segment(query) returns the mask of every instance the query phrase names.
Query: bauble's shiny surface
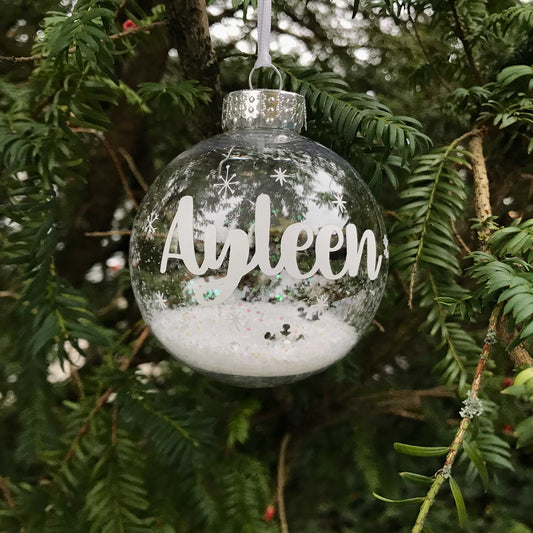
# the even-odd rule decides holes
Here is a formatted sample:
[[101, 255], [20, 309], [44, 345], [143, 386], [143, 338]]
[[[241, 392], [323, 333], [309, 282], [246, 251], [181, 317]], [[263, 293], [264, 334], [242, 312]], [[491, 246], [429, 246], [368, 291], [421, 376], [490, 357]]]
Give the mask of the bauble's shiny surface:
[[344, 357], [358, 341], [376, 313], [386, 283], [388, 250], [383, 221], [376, 203], [366, 185], [347, 162], [323, 146], [281, 127], [236, 128], [196, 145], [173, 160], [148, 191], [134, 223], [130, 251], [130, 268], [134, 292], [144, 319], [165, 348], [187, 366], [219, 379], [243, 386], [268, 386], [295, 381], [325, 368]]

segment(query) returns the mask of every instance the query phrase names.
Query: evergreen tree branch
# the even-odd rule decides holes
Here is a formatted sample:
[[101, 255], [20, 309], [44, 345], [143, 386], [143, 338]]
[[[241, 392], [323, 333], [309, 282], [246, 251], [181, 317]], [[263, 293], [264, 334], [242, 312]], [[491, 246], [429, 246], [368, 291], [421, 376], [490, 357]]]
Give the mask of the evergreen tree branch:
[[[158, 27], [167, 25], [167, 21], [157, 21], [152, 23], [125, 31], [110, 35], [108, 39], [115, 40], [125, 38], [140, 33], [149, 32]], [[43, 60], [47, 58], [50, 54], [38, 54], [30, 56], [0, 56], [0, 62], [17, 63], [26, 63]], [[73, 47], [68, 50], [69, 54], [75, 53], [78, 47]]]
[[[474, 185], [475, 206], [476, 216], [482, 223], [492, 216], [492, 211], [490, 201], [490, 195], [489, 184], [485, 162], [483, 154], [483, 131], [476, 131], [476, 134], [471, 137], [469, 141], [469, 148], [472, 158], [472, 166]], [[509, 355], [515, 367], [516, 368], [525, 365], [533, 365], [533, 359], [522, 342], [520, 344], [509, 349]], [[498, 320], [497, 329], [498, 338], [507, 345], [510, 345], [514, 340], [516, 333], [508, 332], [507, 325], [508, 321], [503, 313]], [[485, 240], [491, 235], [491, 229], [487, 227], [482, 227], [480, 233]]]
[[287, 522], [284, 498], [284, 486], [286, 482], [286, 453], [288, 444], [290, 440], [290, 434], [286, 434], [283, 438], [281, 443], [279, 456], [277, 478], [277, 496], [281, 529], [282, 533], [289, 533], [288, 523]]
[[[475, 129], [469, 140], [469, 150], [471, 154], [474, 186], [475, 207], [476, 215], [482, 224], [488, 220], [492, 215], [488, 177], [483, 152], [483, 132]], [[462, 416], [461, 422], [450, 447], [442, 469], [436, 474], [435, 478], [422, 503], [412, 533], [421, 533], [431, 507], [444, 481], [450, 478], [450, 472], [472, 419], [467, 413]], [[482, 382], [483, 372], [490, 354], [491, 347], [496, 340], [497, 336], [501, 339], [511, 341], [514, 335], [507, 333], [506, 322], [499, 305], [491, 313], [487, 334], [475, 371], [469, 394], [469, 399], [477, 399]], [[519, 350], [511, 349], [510, 353], [512, 360], [527, 364], [533, 361], [522, 345]], [[492, 232], [492, 228], [483, 226], [479, 236], [485, 249], [486, 241]]]
[[0, 490], [1, 490], [4, 497], [8, 504], [11, 509], [15, 510], [17, 507], [13, 497], [10, 489], [4, 477], [0, 475]]
[[435, 173], [436, 178], [433, 185], [428, 201], [428, 207], [425, 215], [413, 265], [411, 270], [409, 290], [408, 307], [412, 310], [413, 304], [414, 286], [418, 269], [425, 243], [426, 234], [430, 225], [430, 219], [433, 212], [432, 210], [437, 190], [437, 186], [443, 170], [447, 158], [457, 145], [466, 139], [477, 133], [474, 129], [462, 135], [451, 142], [443, 153], [440, 163]]
[[[95, 405], [89, 414], [86, 420], [73, 440], [69, 449], [63, 460], [63, 464], [67, 463], [75, 453], [79, 443], [83, 436], [88, 430], [95, 415], [100, 411], [107, 401], [114, 390], [114, 386], [109, 386], [105, 391], [98, 399]], [[131, 356], [123, 360], [119, 367], [121, 371], [126, 371], [148, 337], [150, 333], [150, 329], [146, 326], [135, 341], [132, 349]]]
[[[492, 212], [491, 208], [489, 186], [486, 167], [483, 153], [482, 132], [474, 129], [469, 136], [469, 150], [471, 154], [474, 186], [475, 208], [477, 218], [483, 223], [491, 216]], [[433, 503], [444, 481], [450, 478], [451, 469], [464, 439], [467, 430], [473, 418], [465, 413], [462, 417], [459, 427], [451, 444], [442, 469], [437, 473], [433, 482], [425, 497], [411, 533], [421, 533], [426, 519]], [[478, 399], [484, 370], [491, 351], [491, 346], [495, 343], [497, 326], [500, 316], [500, 305], [492, 311], [489, 321], [489, 325], [482, 350], [475, 370], [473, 380], [469, 392], [469, 399]], [[483, 245], [490, 234], [492, 229], [488, 228], [480, 235]]]
[[480, 85], [484, 85], [484, 80], [478, 65], [477, 64], [474, 59], [471, 46], [466, 34], [465, 29], [459, 15], [455, 1], [456, 0], [450, 0], [450, 4], [455, 24], [454, 30], [456, 35], [461, 42], [467, 59], [473, 70], [476, 78]]
[[[450, 477], [450, 472], [463, 441], [467, 430], [472, 420], [472, 417], [464, 416], [451, 444], [442, 469], [438, 471], [432, 484], [425, 497], [420, 508], [418, 515], [411, 533], [421, 533], [423, 529], [424, 523], [434, 502], [442, 484]], [[496, 334], [496, 327], [500, 310], [498, 306], [493, 311], [490, 317], [486, 338], [476, 368], [470, 390], [470, 398], [478, 398], [479, 391], [482, 383], [482, 377]]]

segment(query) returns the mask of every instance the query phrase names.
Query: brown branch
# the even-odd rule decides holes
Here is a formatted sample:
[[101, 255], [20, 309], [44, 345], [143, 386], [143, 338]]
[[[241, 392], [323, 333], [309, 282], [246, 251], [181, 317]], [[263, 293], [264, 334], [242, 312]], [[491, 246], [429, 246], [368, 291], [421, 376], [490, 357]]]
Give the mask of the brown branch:
[[[155, 28], [166, 25], [167, 21], [159, 21], [142, 26], [126, 31], [110, 35], [109, 38], [112, 40], [122, 39], [122, 38], [131, 36], [139, 33], [148, 32]], [[27, 63], [46, 59], [50, 54], [38, 54], [31, 56], [0, 56], [0, 61], [12, 63]], [[71, 47], [68, 51], [69, 54], [75, 53], [77, 48], [78, 47]]]
[[125, 31], [114, 34], [109, 37], [112, 40], [122, 39], [123, 38], [140, 33], [148, 32], [155, 28], [168, 25], [166, 21], [157, 21], [152, 23]]
[[350, 407], [345, 411], [328, 415], [326, 419], [321, 423], [314, 425], [312, 430], [316, 431], [342, 423], [348, 418], [354, 417], [354, 412], [363, 410], [365, 413], [372, 412], [378, 414], [391, 414], [402, 417], [421, 419], [419, 414], [412, 411], [420, 408], [422, 404], [421, 399], [425, 397], [433, 397], [448, 398], [455, 397], [455, 393], [451, 389], [443, 387], [436, 387], [431, 389], [413, 390], [408, 389], [396, 390], [374, 393], [370, 395], [354, 396], [357, 392], [357, 388], [352, 388], [338, 395], [335, 399], [337, 403], [349, 403]]
[[0, 298], [11, 298], [18, 299], [19, 297], [17, 293], [12, 291], [6, 290], [2, 290], [4, 291], [0, 291]]
[[470, 254], [473, 252], [472, 251], [465, 242], [457, 230], [455, 224], [455, 223], [452, 219], [451, 223], [452, 229], [455, 236], [457, 240], [460, 244], [463, 249], [466, 253], [466, 254]]
[[118, 427], [118, 410], [115, 406], [112, 413], [112, 433], [111, 440], [112, 446], [116, 446], [117, 441]]
[[78, 372], [76, 367], [71, 363], [70, 364], [70, 368], [71, 372], [70, 377], [75, 384], [78, 391], [79, 397], [82, 398], [85, 396], [83, 384], [81, 380]]
[[10, 489], [4, 477], [0, 475], [0, 489], [8, 505], [11, 509], [16, 510], [17, 506], [15, 502]]
[[[107, 401], [114, 390], [113, 386], [109, 386], [105, 391], [98, 399], [95, 405], [91, 411], [77, 434], [73, 440], [69, 449], [63, 460], [63, 464], [67, 463], [75, 453], [79, 443], [82, 438], [89, 429], [95, 415], [100, 411]], [[126, 371], [148, 337], [150, 333], [150, 328], [146, 326], [136, 340], [132, 348], [132, 352], [130, 357], [123, 360], [119, 366], [120, 371]]]
[[455, 34], [461, 42], [467, 59], [473, 70], [477, 80], [480, 85], [484, 85], [484, 80], [480, 70], [474, 59], [471, 45], [466, 35], [465, 29], [459, 15], [455, 1], [456, 0], [450, 0], [450, 4], [455, 24]]
[[121, 3], [114, 13], [114, 18], [117, 19], [126, 5], [127, 1], [128, 0], [122, 0]]
[[[450, 446], [442, 469], [437, 473], [433, 482], [421, 506], [415, 523], [411, 533], [421, 533], [426, 518], [442, 484], [450, 477], [450, 472], [462, 443], [467, 430], [471, 422], [472, 418], [465, 415], [461, 420], [459, 427]], [[489, 321], [489, 325], [486, 338], [476, 367], [470, 390], [470, 398], [478, 398], [479, 392], [481, 386], [483, 373], [490, 354], [491, 347], [494, 342], [496, 326], [499, 315], [499, 308], [496, 308], [492, 313]]]
[[[135, 208], [136, 210], [139, 207], [127, 182], [127, 179], [123, 171], [120, 161], [110, 143], [100, 131], [93, 129], [78, 127], [70, 127], [71, 131], [75, 133], [85, 133], [94, 135], [99, 138], [110, 155], [123, 185], [130, 200]], [[136, 166], [130, 154], [124, 148], [119, 148], [118, 150], [123, 156], [132, 172], [146, 193], [148, 186]]]
[[102, 142], [111, 157], [113, 162], [124, 188], [126, 193], [134, 208], [138, 210], [139, 206], [128, 183], [128, 182], [119, 159], [115, 151], [112, 147], [108, 140], [104, 137], [101, 138]]
[[[518, 368], [525, 365], [533, 365], [533, 359], [522, 342], [516, 346], [507, 350], [515, 368]], [[497, 324], [497, 335], [500, 340], [507, 345], [512, 343], [518, 333], [516, 330], [511, 332], [508, 331], [508, 318], [502, 314]]]
[[143, 177], [135, 163], [132, 157], [124, 148], [120, 147], [118, 151], [124, 158], [130, 169], [132, 173], [135, 177], [145, 192], [147, 191], [149, 187]]
[[69, 125], [69, 129], [74, 133], [85, 133], [97, 136], [100, 138], [103, 136], [103, 132], [95, 129], [80, 127], [70, 127]]
[[385, 329], [383, 325], [378, 321], [375, 318], [374, 320], [373, 318], [372, 323], [381, 333], [385, 333]]
[[83, 235], [90, 237], [104, 237], [116, 235], [131, 235], [131, 230], [112, 230], [108, 231], [87, 232]]
[[[468, 147], [472, 158], [472, 166], [474, 185], [474, 200], [476, 216], [482, 224], [492, 215], [492, 211], [490, 201], [489, 183], [487, 173], [483, 152], [483, 132], [479, 130], [475, 130], [469, 141]], [[487, 239], [490, 230], [487, 228], [481, 231], [483, 239]]]
[[281, 533], [289, 533], [288, 522], [287, 524], [284, 496], [284, 485], [285, 485], [287, 476], [286, 471], [286, 453], [288, 444], [290, 440], [290, 434], [286, 434], [283, 438], [281, 443], [279, 456], [277, 478], [277, 496], [281, 529]]

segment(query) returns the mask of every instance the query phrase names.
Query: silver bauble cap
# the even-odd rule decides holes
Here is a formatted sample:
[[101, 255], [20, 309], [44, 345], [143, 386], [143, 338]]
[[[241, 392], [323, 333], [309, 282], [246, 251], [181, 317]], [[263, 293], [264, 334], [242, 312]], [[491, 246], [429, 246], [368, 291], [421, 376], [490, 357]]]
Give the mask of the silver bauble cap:
[[299, 94], [286, 91], [271, 89], [251, 89], [231, 92], [224, 98], [222, 114], [222, 126], [224, 130], [231, 130], [239, 128], [273, 128], [294, 131], [299, 133], [306, 122], [306, 115], [305, 98]]

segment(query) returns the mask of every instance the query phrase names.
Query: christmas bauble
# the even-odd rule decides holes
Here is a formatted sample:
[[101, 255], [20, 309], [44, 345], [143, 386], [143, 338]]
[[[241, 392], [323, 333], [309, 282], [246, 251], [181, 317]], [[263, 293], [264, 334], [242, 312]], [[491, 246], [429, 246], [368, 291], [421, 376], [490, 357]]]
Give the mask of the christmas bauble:
[[387, 273], [388, 246], [380, 210], [364, 182], [347, 162], [327, 148], [299, 135], [305, 119], [305, 101], [298, 93], [263, 89], [232, 92], [225, 98], [223, 114], [224, 133], [203, 141], [174, 159], [153, 184], [142, 203], [133, 226], [130, 251], [130, 269], [134, 292], [144, 319], [163, 346], [185, 365], [221, 380], [244, 386], [269, 386], [295, 381], [322, 370], [342, 358], [353, 348], [373, 318], [383, 294]]

